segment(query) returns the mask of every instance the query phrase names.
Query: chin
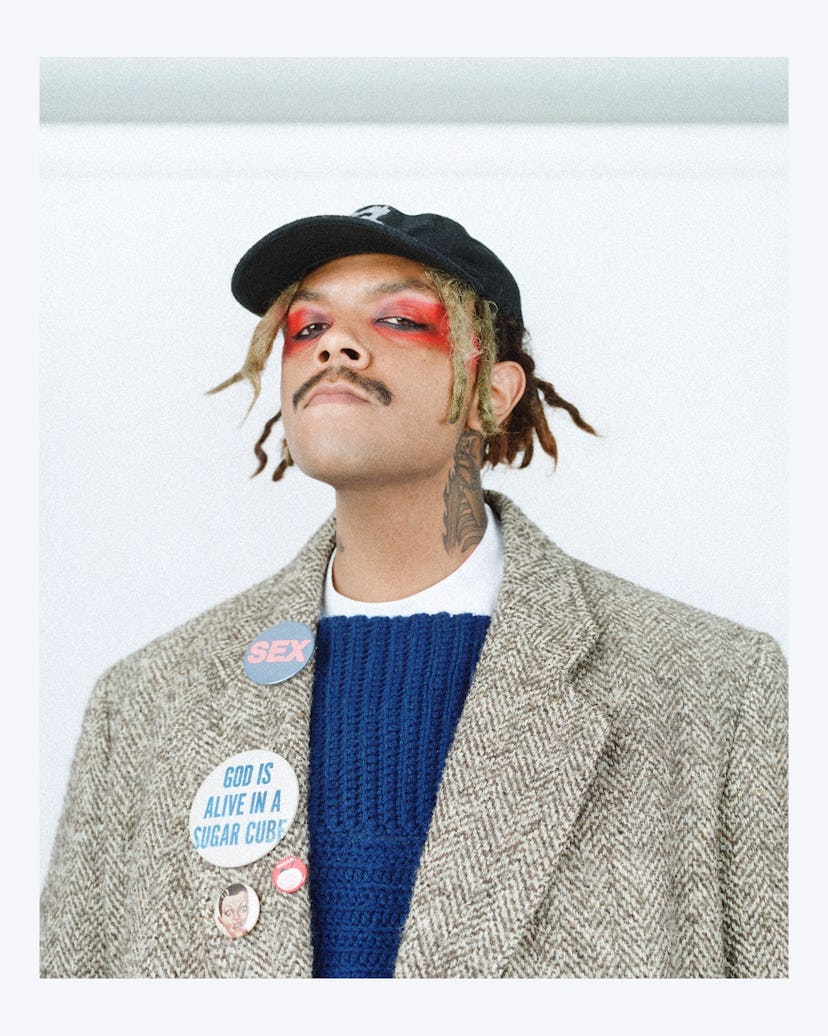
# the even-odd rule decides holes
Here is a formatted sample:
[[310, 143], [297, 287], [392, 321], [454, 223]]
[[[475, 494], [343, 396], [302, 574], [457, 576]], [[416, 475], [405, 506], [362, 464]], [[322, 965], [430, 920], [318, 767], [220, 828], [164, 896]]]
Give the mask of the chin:
[[382, 466], [382, 460], [388, 458], [378, 458], [343, 440], [338, 442], [326, 444], [322, 447], [317, 443], [306, 449], [289, 447], [294, 462], [299, 469], [309, 477], [334, 486], [355, 482], [362, 482], [370, 478], [377, 468]]
[[295, 461], [297, 467], [306, 475], [315, 480], [330, 485], [333, 489], [338, 489], [361, 484], [365, 484], [374, 481], [364, 467], [356, 467], [352, 465], [334, 464], [305, 464]]

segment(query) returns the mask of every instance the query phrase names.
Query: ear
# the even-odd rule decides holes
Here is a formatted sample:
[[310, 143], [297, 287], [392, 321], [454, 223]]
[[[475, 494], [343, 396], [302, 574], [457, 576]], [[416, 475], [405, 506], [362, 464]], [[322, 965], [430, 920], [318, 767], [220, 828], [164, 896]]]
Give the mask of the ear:
[[[516, 361], [504, 361], [493, 364], [491, 373], [490, 394], [493, 412], [499, 424], [503, 424], [522, 396], [526, 385], [526, 377], [523, 368]], [[468, 428], [477, 431], [482, 431], [478, 410], [479, 390], [475, 388], [466, 423]]]

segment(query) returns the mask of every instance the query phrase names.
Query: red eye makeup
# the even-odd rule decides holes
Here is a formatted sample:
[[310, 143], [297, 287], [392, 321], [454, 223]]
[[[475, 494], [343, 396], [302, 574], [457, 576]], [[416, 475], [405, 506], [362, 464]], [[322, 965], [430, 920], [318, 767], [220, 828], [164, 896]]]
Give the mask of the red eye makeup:
[[283, 356], [289, 356], [299, 351], [318, 338], [330, 325], [330, 321], [321, 310], [308, 307], [298, 307], [289, 312], [285, 321], [284, 336]]
[[413, 297], [396, 299], [385, 304], [379, 314], [374, 320], [374, 325], [380, 333], [389, 338], [447, 352], [451, 349], [448, 318], [444, 307], [439, 301]]
[[[382, 301], [379, 311], [367, 310], [365, 320], [368, 327], [390, 341], [398, 344], [415, 345], [450, 353], [451, 347], [448, 318], [444, 306], [437, 300], [415, 296], [405, 296]], [[283, 357], [292, 356], [315, 342], [336, 323], [331, 315], [318, 306], [297, 306], [288, 313], [285, 323]]]

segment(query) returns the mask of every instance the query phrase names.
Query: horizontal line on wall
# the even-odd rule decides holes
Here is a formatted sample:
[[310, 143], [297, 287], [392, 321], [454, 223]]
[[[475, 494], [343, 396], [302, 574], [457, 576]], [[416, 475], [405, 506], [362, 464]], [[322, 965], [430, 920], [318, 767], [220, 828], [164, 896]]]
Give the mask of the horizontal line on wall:
[[41, 59], [41, 118], [42, 122], [155, 123], [475, 123], [786, 123], [788, 115], [788, 62], [784, 57], [457, 57], [45, 57]]

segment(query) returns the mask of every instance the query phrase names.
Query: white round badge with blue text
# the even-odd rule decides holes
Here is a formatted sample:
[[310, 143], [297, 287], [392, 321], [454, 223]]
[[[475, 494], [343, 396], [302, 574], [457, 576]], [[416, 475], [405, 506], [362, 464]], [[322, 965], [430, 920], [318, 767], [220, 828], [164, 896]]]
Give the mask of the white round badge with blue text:
[[299, 794], [297, 777], [292, 767], [282, 756], [270, 751], [251, 750], [226, 759], [207, 776], [200, 786], [192, 804], [189, 820], [191, 844], [207, 862], [222, 867], [235, 867], [247, 865], [261, 858], [284, 838], [296, 814]]
[[277, 624], [263, 631], [248, 645], [243, 664], [246, 675], [257, 684], [264, 685], [276, 684], [288, 679], [301, 670], [308, 662], [315, 646], [314, 632], [302, 622], [286, 621]]

